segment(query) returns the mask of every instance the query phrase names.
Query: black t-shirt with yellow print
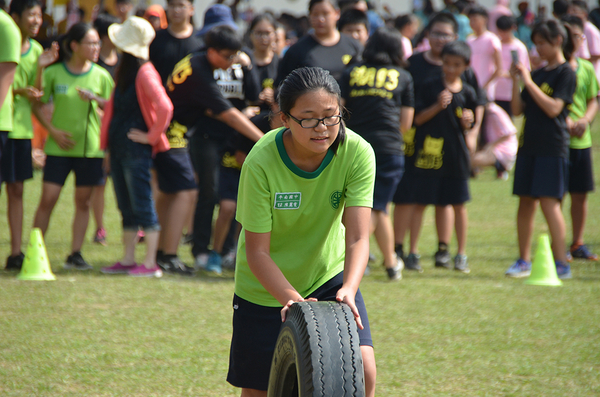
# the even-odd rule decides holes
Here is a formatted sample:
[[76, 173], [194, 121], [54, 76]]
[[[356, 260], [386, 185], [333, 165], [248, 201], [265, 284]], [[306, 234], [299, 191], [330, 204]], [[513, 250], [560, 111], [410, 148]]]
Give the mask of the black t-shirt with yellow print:
[[279, 67], [275, 86], [279, 86], [288, 74], [294, 70], [301, 67], [320, 67], [329, 71], [336, 81], [340, 82], [343, 73], [347, 67], [351, 60], [357, 61], [361, 54], [363, 49], [361, 44], [356, 40], [346, 35], [341, 34], [338, 43], [332, 46], [323, 46], [311, 35], [306, 35], [288, 49], [279, 63]]
[[[433, 118], [416, 129], [415, 138], [414, 164], [415, 174], [423, 177], [438, 178], [445, 178], [468, 179], [470, 174], [470, 163], [469, 152], [466, 145], [464, 133], [460, 120], [463, 109], [469, 109], [474, 112], [478, 104], [478, 98], [475, 89], [463, 81], [462, 91], [453, 94], [452, 101], [448, 107], [436, 114]], [[421, 84], [420, 93], [417, 97], [415, 108], [416, 114], [437, 102], [440, 93], [445, 87], [442, 77], [437, 77]]]
[[569, 158], [569, 142], [570, 136], [567, 130], [566, 121], [569, 112], [568, 107], [573, 101], [573, 96], [576, 86], [576, 74], [568, 63], [564, 63], [553, 69], [541, 68], [531, 73], [532, 81], [540, 87], [542, 91], [551, 97], [561, 99], [566, 103], [559, 116], [550, 119], [535, 102], [526, 89], [520, 95], [525, 105], [523, 128], [519, 141], [519, 154], [534, 156], [541, 156]]
[[204, 134], [206, 124], [214, 120], [205, 112], [209, 111], [215, 115], [219, 114], [233, 107], [232, 103], [224, 96], [215, 79], [213, 71], [204, 52], [196, 55], [190, 54], [177, 63], [166, 84], [167, 92], [174, 106], [172, 122], [167, 131], [167, 136], [173, 148], [187, 148], [187, 137], [198, 131]]

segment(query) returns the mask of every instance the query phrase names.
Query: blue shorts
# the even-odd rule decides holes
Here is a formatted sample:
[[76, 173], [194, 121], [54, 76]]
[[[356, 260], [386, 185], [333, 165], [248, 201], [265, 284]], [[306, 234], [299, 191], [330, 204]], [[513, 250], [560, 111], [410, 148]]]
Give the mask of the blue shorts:
[[468, 179], [450, 178], [429, 178], [415, 177], [413, 186], [414, 192], [413, 194], [416, 204], [425, 205], [432, 205], [441, 206], [462, 204], [470, 200], [469, 188], [468, 183]]
[[376, 174], [374, 188], [373, 209], [376, 210], [386, 212], [388, 204], [392, 201], [395, 192], [404, 172], [404, 155], [376, 155]]
[[154, 159], [154, 167], [157, 175], [159, 190], [167, 194], [171, 194], [186, 190], [195, 190], [197, 187], [191, 159], [189, 152], [185, 149], [170, 149], [168, 151], [157, 153]]
[[225, 167], [221, 165], [219, 171], [218, 194], [220, 200], [225, 199], [230, 200], [237, 201], [238, 190], [241, 171], [235, 168]]
[[63, 186], [67, 177], [72, 170], [75, 174], [75, 183], [76, 187], [91, 186], [103, 186], [106, 180], [103, 165], [103, 158], [88, 158], [52, 156], [48, 155], [45, 163], [43, 181]]
[[1, 181], [6, 183], [21, 182], [33, 178], [32, 149], [31, 139], [12, 139], [8, 138], [2, 150], [1, 166]]
[[414, 169], [411, 167], [406, 167], [404, 172], [398, 184], [392, 201], [396, 204], [402, 205], [413, 204], [415, 203], [414, 194], [414, 181], [413, 183], [414, 175]]
[[591, 148], [581, 149], [574, 149], [570, 148], [569, 177], [568, 191], [571, 193], [585, 193], [594, 191], [593, 163], [592, 160]]
[[546, 157], [538, 156], [518, 155], [516, 161], [514, 175], [513, 195], [526, 196], [535, 198], [544, 197], [552, 197], [561, 200], [566, 192], [568, 185], [568, 181], [569, 169], [567, 160], [561, 157]]
[[[227, 381], [235, 387], [248, 388], [260, 390], [267, 390], [272, 358], [282, 323], [280, 313], [282, 307], [267, 307], [254, 304], [234, 295], [233, 304], [234, 311], [233, 318], [233, 333], [230, 352]], [[335, 301], [336, 294], [343, 284], [343, 272], [337, 275], [323, 285], [310, 295], [321, 301]], [[365, 303], [359, 289], [355, 298], [355, 302], [360, 315], [364, 329], [358, 329], [360, 345], [373, 346]]]

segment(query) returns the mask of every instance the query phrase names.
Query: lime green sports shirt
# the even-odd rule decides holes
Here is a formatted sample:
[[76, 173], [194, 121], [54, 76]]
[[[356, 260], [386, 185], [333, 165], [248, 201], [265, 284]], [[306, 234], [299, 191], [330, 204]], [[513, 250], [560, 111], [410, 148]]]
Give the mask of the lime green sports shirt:
[[270, 132], [258, 141], [244, 162], [241, 173], [236, 218], [242, 226], [238, 247], [235, 280], [235, 292], [239, 297], [262, 306], [277, 307], [281, 305], [259, 282], [249, 268], [246, 257], [245, 231], [260, 233], [271, 232], [270, 255], [287, 279], [304, 298], [344, 269], [345, 254], [345, 229], [341, 221], [344, 208], [354, 206], [372, 207], [375, 172], [375, 156], [371, 147], [362, 137], [347, 129], [346, 141], [340, 145], [336, 155], [330, 149], [319, 168], [313, 172], [306, 172], [295, 166], [288, 156], [283, 143], [284, 127]]
[[[575, 92], [573, 96], [573, 102], [569, 109], [570, 111], [569, 116], [572, 120], [576, 121], [585, 115], [587, 108], [587, 102], [591, 99], [598, 97], [599, 86], [593, 65], [588, 61], [577, 57], [578, 67], [576, 73], [576, 79], [577, 83]], [[571, 136], [570, 141], [570, 148], [575, 149], [583, 149], [590, 148], [592, 144], [591, 134], [589, 124], [581, 138]]]
[[77, 75], [70, 72], [64, 63], [58, 63], [50, 66], [44, 71], [43, 78], [44, 94], [41, 100], [45, 104], [52, 98], [54, 105], [54, 112], [52, 118], [52, 124], [57, 128], [71, 133], [71, 139], [77, 143], [71, 150], [62, 150], [53, 139], [49, 136], [45, 146], [46, 155], [68, 157], [103, 158], [104, 154], [100, 147], [100, 120], [97, 110], [99, 104], [95, 101], [84, 101], [80, 97], [76, 88], [82, 88], [93, 92], [102, 98], [109, 99], [114, 85], [113, 80], [108, 71], [94, 63], [87, 72]]
[[[22, 37], [19, 29], [11, 17], [4, 11], [0, 8], [0, 63], [13, 63], [18, 64], [20, 60], [21, 44]], [[0, 131], [11, 131], [13, 127], [13, 94], [11, 85], [0, 111]]]
[[[35, 80], [37, 72], [37, 64], [39, 56], [43, 53], [43, 47], [35, 40], [29, 38], [30, 47], [26, 53], [21, 55], [21, 59], [16, 71], [13, 86], [13, 90], [35, 85]], [[16, 95], [14, 97], [13, 129], [8, 136], [12, 139], [33, 139], [33, 128], [31, 118], [31, 103], [26, 96]]]

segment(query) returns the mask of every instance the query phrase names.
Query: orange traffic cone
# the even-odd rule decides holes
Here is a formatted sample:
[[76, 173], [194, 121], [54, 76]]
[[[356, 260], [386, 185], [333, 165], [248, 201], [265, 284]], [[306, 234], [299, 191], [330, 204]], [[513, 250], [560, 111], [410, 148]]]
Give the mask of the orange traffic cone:
[[525, 282], [525, 284], [547, 286], [560, 286], [564, 283], [557, 276], [556, 267], [551, 248], [548, 234], [542, 234], [539, 238], [535, 256], [532, 265], [531, 273], [529, 277]]
[[20, 280], [55, 280], [56, 278], [52, 272], [50, 266], [46, 249], [41, 231], [39, 228], [34, 228], [31, 232], [30, 239], [21, 271], [17, 277]]

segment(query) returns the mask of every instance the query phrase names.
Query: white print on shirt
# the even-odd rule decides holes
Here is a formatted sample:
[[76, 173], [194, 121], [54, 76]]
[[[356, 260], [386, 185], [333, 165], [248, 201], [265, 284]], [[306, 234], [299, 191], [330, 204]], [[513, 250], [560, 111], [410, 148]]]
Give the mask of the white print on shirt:
[[287, 192], [285, 193], [275, 193], [274, 209], [282, 209], [287, 210], [296, 209], [300, 208], [301, 202], [301, 192]]
[[220, 69], [215, 69], [213, 73], [214, 77], [221, 92], [225, 98], [234, 98], [244, 100], [245, 96], [243, 85], [243, 81], [244, 73], [240, 64], [235, 64], [226, 70]]

